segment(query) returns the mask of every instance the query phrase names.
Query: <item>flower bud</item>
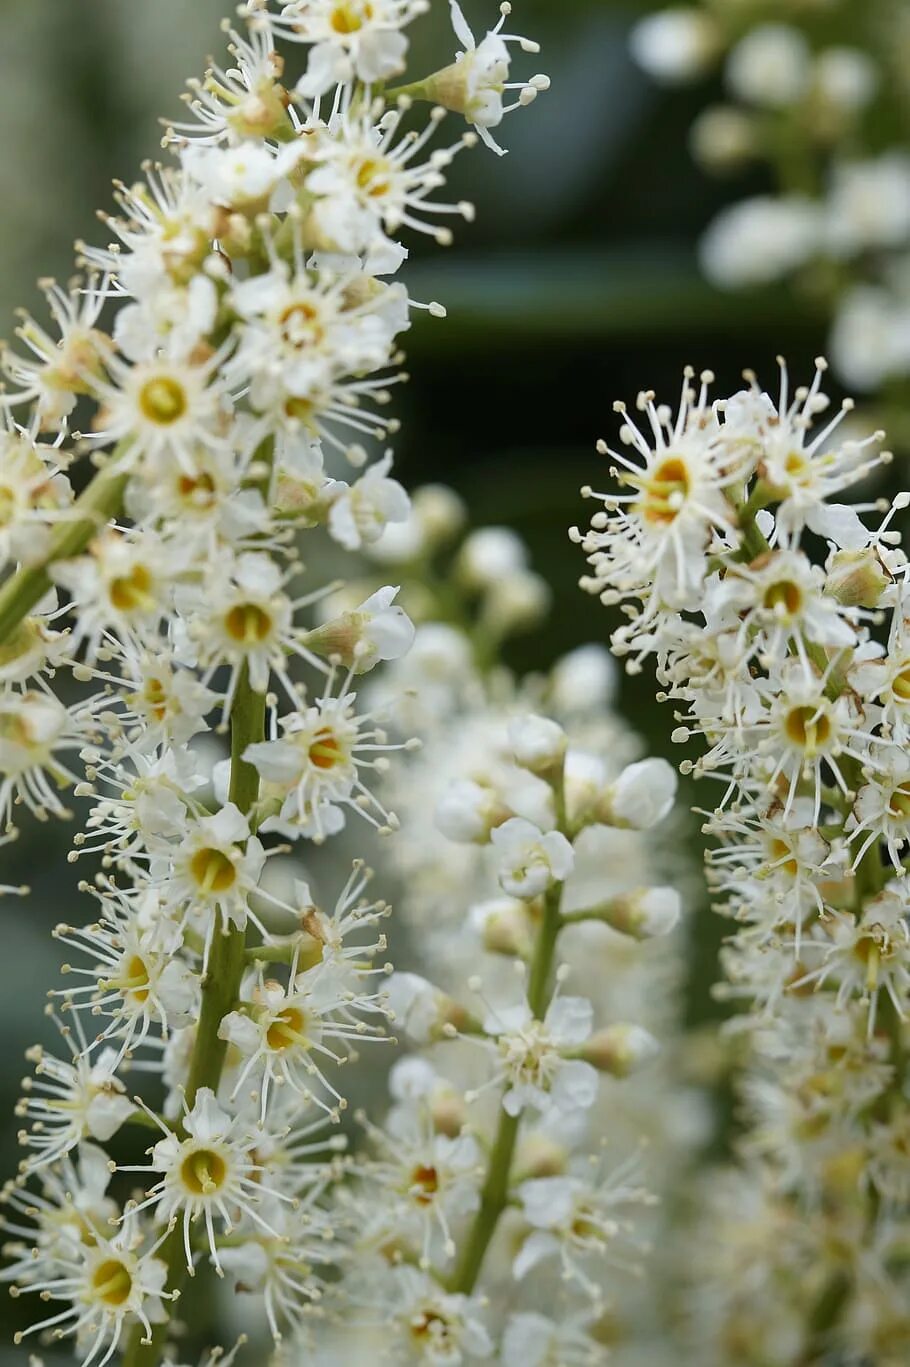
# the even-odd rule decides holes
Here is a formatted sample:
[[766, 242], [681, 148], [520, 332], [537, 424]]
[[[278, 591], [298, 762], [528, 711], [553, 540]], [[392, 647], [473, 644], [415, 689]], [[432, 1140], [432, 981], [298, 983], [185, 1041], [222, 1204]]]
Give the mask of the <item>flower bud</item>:
[[844, 606], [851, 607], [876, 608], [885, 590], [891, 582], [874, 548], [865, 548], [860, 550], [838, 550], [830, 559], [824, 588]]
[[489, 952], [513, 957], [526, 958], [532, 950], [534, 937], [525, 904], [519, 900], [504, 896], [477, 904], [470, 910], [471, 922], [482, 938], [484, 949]]
[[551, 719], [535, 715], [529, 715], [512, 720], [509, 727], [509, 742], [516, 762], [522, 767], [542, 776], [549, 775], [560, 768], [565, 754], [567, 743], [566, 735], [561, 726]]
[[615, 697], [618, 670], [615, 662], [607, 649], [599, 644], [592, 643], [577, 648], [561, 658], [551, 672], [551, 698], [553, 706], [561, 713], [608, 707]]
[[412, 1042], [423, 1045], [448, 1036], [447, 1026], [462, 1029], [469, 1025], [470, 1018], [464, 1008], [426, 979], [416, 974], [397, 971], [389, 977], [386, 989], [387, 1000], [395, 1022], [400, 1026]]
[[679, 922], [681, 911], [681, 900], [678, 892], [670, 886], [646, 887], [623, 894], [596, 908], [596, 919], [602, 920], [618, 931], [639, 940], [644, 940], [670, 934]]
[[695, 81], [709, 70], [720, 50], [721, 34], [717, 24], [711, 15], [693, 6], [675, 6], [651, 15], [636, 24], [630, 36], [630, 49], [636, 61], [654, 79], [670, 84], [685, 84]]
[[450, 785], [437, 805], [435, 819], [436, 828], [448, 839], [458, 843], [487, 843], [493, 830], [513, 815], [494, 788], [469, 779], [456, 780]]
[[567, 1169], [570, 1154], [570, 1150], [551, 1136], [541, 1131], [534, 1131], [523, 1138], [519, 1147], [515, 1167], [522, 1180], [563, 1175]]
[[651, 829], [666, 817], [673, 805], [677, 787], [677, 773], [665, 759], [653, 757], [627, 766], [600, 801], [597, 813], [598, 819], [608, 825], [639, 830]]
[[652, 1060], [659, 1051], [659, 1043], [649, 1031], [635, 1024], [614, 1024], [594, 1034], [579, 1051], [578, 1056], [598, 1069], [620, 1078], [625, 1078]]
[[725, 172], [737, 170], [755, 155], [759, 147], [758, 129], [755, 117], [733, 106], [719, 105], [704, 110], [692, 124], [689, 141], [693, 156], [700, 165], [710, 172]]
[[459, 553], [456, 566], [457, 575], [464, 586], [475, 591], [491, 590], [501, 581], [524, 570], [527, 564], [527, 551], [521, 539], [509, 529], [500, 527], [487, 527], [471, 533], [464, 542]]
[[551, 602], [551, 592], [548, 584], [541, 576], [529, 571], [522, 571], [500, 581], [490, 590], [484, 605], [483, 623], [498, 636], [532, 628], [544, 618]]
[[787, 24], [765, 24], [753, 28], [733, 49], [727, 61], [726, 74], [728, 86], [737, 98], [761, 108], [785, 108], [802, 98], [809, 86], [811, 54], [808, 43], [799, 29]]
[[365, 673], [380, 661], [397, 660], [407, 653], [414, 639], [415, 629], [405, 610], [393, 602], [399, 590], [388, 585], [374, 593], [355, 610], [346, 611], [304, 635], [303, 642], [307, 649], [324, 658], [338, 657], [343, 665], [359, 674]]
[[464, 502], [455, 491], [442, 484], [427, 484], [417, 489], [412, 497], [412, 514], [418, 522], [426, 548], [434, 549], [450, 540], [459, 533], [466, 521], [467, 511]]

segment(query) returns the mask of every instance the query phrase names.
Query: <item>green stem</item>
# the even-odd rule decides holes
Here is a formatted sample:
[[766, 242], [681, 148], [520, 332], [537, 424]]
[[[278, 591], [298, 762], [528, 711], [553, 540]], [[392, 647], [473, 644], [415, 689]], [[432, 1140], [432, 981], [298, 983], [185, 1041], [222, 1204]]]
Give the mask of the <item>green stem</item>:
[[49, 552], [38, 563], [20, 569], [6, 580], [0, 589], [0, 642], [6, 641], [15, 629], [53, 586], [48, 567], [55, 562], [72, 558], [82, 553], [99, 530], [116, 514], [121, 506], [128, 476], [121, 468], [115, 452], [109, 462], [92, 480], [73, 505], [74, 516], [61, 523], [52, 535]]
[[[487, 1251], [501, 1217], [508, 1203], [509, 1188], [514, 1155], [519, 1132], [520, 1116], [512, 1116], [501, 1110], [479, 1208], [467, 1237], [462, 1257], [452, 1281], [452, 1290], [469, 1295], [475, 1287]], [[544, 909], [544, 918], [535, 948], [528, 987], [528, 1002], [535, 1019], [543, 1019], [552, 995], [552, 972], [556, 946], [562, 923], [561, 911], [562, 885], [557, 883], [547, 894]]]
[[[186, 1090], [186, 1103], [191, 1108], [199, 1088], [208, 1087], [217, 1092], [223, 1069], [227, 1044], [218, 1034], [222, 1020], [237, 1003], [245, 964], [245, 930], [224, 929], [218, 913], [207, 972], [202, 987], [202, 1004]], [[241, 758], [248, 745], [265, 737], [265, 696], [251, 690], [247, 667], [243, 666], [231, 713], [231, 770], [229, 798], [245, 815], [250, 812], [258, 799], [259, 777], [257, 770]], [[169, 1326], [165, 1323], [154, 1328], [151, 1341], [144, 1342], [142, 1325], [135, 1327], [124, 1354], [123, 1367], [157, 1367], [161, 1360], [161, 1348]], [[160, 1255], [168, 1267], [167, 1286], [179, 1292], [186, 1275], [181, 1230], [175, 1227], [161, 1248]]]

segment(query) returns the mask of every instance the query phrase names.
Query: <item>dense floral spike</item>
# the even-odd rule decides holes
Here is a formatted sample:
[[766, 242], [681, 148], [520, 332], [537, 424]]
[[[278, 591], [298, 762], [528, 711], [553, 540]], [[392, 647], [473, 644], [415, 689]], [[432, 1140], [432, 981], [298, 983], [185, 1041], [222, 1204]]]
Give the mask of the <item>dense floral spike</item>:
[[[743, 1041], [742, 1126], [738, 1169], [724, 1175], [704, 1214], [705, 1253], [690, 1266], [691, 1331], [698, 1361], [722, 1367], [779, 1360], [900, 1362], [906, 1352], [907, 1314], [893, 1315], [890, 1301], [907, 1297], [906, 1263], [897, 1249], [909, 1226], [906, 1157], [896, 1158], [907, 1131], [907, 996], [910, 985], [910, 892], [906, 864], [910, 825], [910, 785], [903, 745], [903, 640], [908, 609], [908, 564], [890, 520], [910, 502], [845, 504], [836, 501], [886, 459], [879, 433], [861, 440], [827, 418], [821, 361], [813, 382], [790, 397], [785, 366], [778, 398], [763, 393], [751, 374], [746, 389], [713, 404], [688, 386], [676, 425], [645, 395], [640, 405], [652, 416], [652, 439], [625, 426], [647, 469], [671, 463], [675, 478], [661, 482], [659, 518], [649, 485], [624, 462], [618, 478], [637, 489], [630, 503], [607, 493], [588, 533], [574, 532], [593, 568], [583, 587], [622, 608], [628, 620], [613, 632], [614, 649], [636, 673], [653, 656], [662, 697], [676, 707], [675, 742], [701, 741], [701, 753], [681, 767], [713, 783], [708, 872], [722, 910], [735, 924], [722, 956], [727, 977], [717, 993], [740, 1006], [732, 1024]], [[688, 455], [694, 442], [710, 453], [720, 502], [707, 506]], [[655, 539], [686, 572], [664, 577]], [[745, 1264], [758, 1300], [741, 1295]], [[707, 1243], [725, 1250], [722, 1261], [707, 1253]]]
[[[503, 528], [483, 528], [456, 542], [465, 515], [452, 491], [432, 485], [416, 491], [408, 524], [390, 527], [368, 552], [384, 573], [393, 565], [404, 603], [415, 603], [421, 617], [409, 655], [366, 682], [367, 705], [387, 707], [391, 736], [420, 732], [424, 743], [409, 764], [378, 773], [376, 790], [401, 816], [402, 832], [379, 863], [400, 888], [395, 914], [407, 922], [415, 954], [414, 971], [393, 973], [387, 987], [396, 1033], [412, 1047], [389, 1074], [391, 1107], [382, 1124], [358, 1113], [367, 1146], [349, 1156], [349, 1180], [337, 1190], [338, 1209], [347, 1212], [343, 1281], [319, 1303], [337, 1329], [301, 1324], [278, 1358], [296, 1367], [323, 1344], [329, 1361], [357, 1361], [363, 1324], [393, 1359], [424, 1364], [489, 1359], [517, 1364], [532, 1327], [555, 1361], [603, 1363], [602, 1324], [609, 1316], [611, 1340], [648, 1349], [660, 1335], [663, 1274], [652, 1263], [647, 1278], [629, 1278], [649, 1237], [665, 1242], [666, 1233], [645, 1186], [671, 1188], [700, 1124], [670, 1049], [658, 1053], [674, 1021], [680, 899], [675, 889], [654, 885], [659, 868], [654, 831], [672, 806], [677, 776], [664, 761], [638, 759], [638, 741], [608, 709], [615, 669], [603, 647], [585, 647], [558, 662], [548, 677], [517, 681], [489, 655], [489, 600], [540, 598], [522, 541]], [[369, 586], [342, 591], [320, 609], [336, 622]], [[553, 1179], [554, 1220], [543, 1219], [547, 1179]], [[528, 624], [501, 617], [503, 636]], [[534, 1312], [543, 1301], [555, 1308], [552, 1322]], [[655, 1162], [642, 1157], [646, 1138]]]
[[[23, 1083], [21, 1178], [6, 1190], [10, 1290], [52, 1303], [24, 1333], [71, 1342], [80, 1367], [151, 1367], [176, 1360], [174, 1305], [201, 1264], [254, 1295], [272, 1339], [306, 1328], [349, 1257], [352, 1235], [346, 1202], [332, 1195], [351, 1169], [336, 1127], [347, 1104], [341, 1066], [385, 1032], [392, 1013], [384, 961], [386, 902], [363, 897], [369, 875], [360, 859], [333, 906], [292, 875], [271, 832], [317, 842], [337, 833], [351, 811], [385, 834], [397, 824], [378, 787], [385, 770], [415, 744], [386, 730], [388, 707], [359, 697], [363, 675], [408, 651], [415, 630], [392, 585], [378, 585], [331, 613], [324, 605], [339, 588], [301, 558], [326, 535], [343, 561], [409, 518], [409, 496], [392, 475], [390, 392], [404, 377], [399, 343], [417, 307], [397, 273], [408, 254], [397, 233], [419, 233], [444, 245], [474, 210], [441, 194], [453, 156], [478, 142], [470, 127], [438, 140], [445, 100], [421, 114], [410, 97], [383, 91], [405, 69], [409, 25], [428, 8], [424, 0], [296, 0], [246, 6], [247, 26], [228, 30], [230, 57], [189, 87], [186, 116], [166, 130], [172, 162], [117, 190], [107, 245], [78, 245], [81, 279], [43, 285], [51, 322], [22, 319], [16, 346], [0, 352], [3, 528], [0, 537], [0, 839], [12, 839], [14, 814], [67, 817], [66, 790], [91, 804], [71, 856], [100, 855], [93, 922], [56, 928], [72, 957], [53, 1002], [65, 1056], [30, 1050], [36, 1074]], [[448, 1320], [467, 1343], [485, 1343], [474, 1304], [401, 1267], [394, 1275], [402, 1340], [448, 1341]], [[499, 30], [477, 59], [467, 123], [498, 122], [509, 40]], [[414, 1228], [436, 1232], [474, 1208], [476, 1155], [452, 1139], [453, 1184]], [[101, 1149], [129, 1123], [154, 1135], [145, 1159], [117, 1166]], [[165, 1087], [161, 1115], [137, 1092], [149, 1072]], [[443, 1167], [445, 1143], [414, 1144], [414, 1162]], [[283, 40], [305, 68], [294, 90], [284, 84]], [[97, 471], [78, 497], [80, 463]], [[231, 1364], [242, 1345], [206, 1360]]]

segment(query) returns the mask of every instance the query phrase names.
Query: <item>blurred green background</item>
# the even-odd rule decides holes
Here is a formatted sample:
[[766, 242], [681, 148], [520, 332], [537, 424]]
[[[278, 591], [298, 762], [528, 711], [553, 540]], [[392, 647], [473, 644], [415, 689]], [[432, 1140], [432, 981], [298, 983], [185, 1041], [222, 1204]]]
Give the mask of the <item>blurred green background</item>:
[[[729, 393], [746, 364], [776, 383], [775, 354], [784, 350], [801, 376], [823, 344], [826, 324], [780, 290], [744, 299], [718, 295], [700, 280], [693, 252], [698, 234], [722, 202], [762, 186], [708, 183], [693, 166], [686, 146], [687, 128], [708, 92], [660, 92], [633, 66], [625, 48], [628, 27], [646, 6], [602, 0], [516, 0], [511, 27], [541, 39], [553, 90], [501, 130], [512, 154], [500, 160], [481, 149], [455, 164], [453, 195], [476, 201], [477, 223], [461, 228], [449, 252], [415, 246], [408, 277], [414, 298], [443, 300], [449, 321], [417, 321], [407, 345], [412, 383], [397, 396], [404, 429], [398, 445], [399, 473], [408, 485], [442, 479], [465, 495], [475, 524], [510, 523], [529, 540], [536, 566], [554, 586], [554, 611], [546, 628], [517, 642], [511, 653], [517, 668], [540, 666], [584, 639], [606, 639], [611, 619], [576, 588], [582, 563], [565, 530], [588, 514], [577, 488], [606, 477], [593, 442], [612, 431], [611, 401], [649, 385], [673, 401], [683, 363], [712, 367]], [[0, 335], [11, 334], [16, 306], [38, 307], [37, 277], [69, 277], [74, 238], [109, 239], [95, 218], [97, 208], [109, 205], [111, 178], [131, 179], [160, 141], [159, 115], [176, 115], [184, 79], [202, 69], [207, 52], [222, 50], [217, 25], [231, 6], [224, 0], [0, 0]], [[3, 881], [31, 883], [30, 901], [5, 900], [0, 982], [0, 1142], [0, 1172], [12, 1173], [17, 1158], [12, 1110], [27, 1044], [45, 1033], [42, 1010], [60, 958], [47, 932], [59, 919], [85, 919], [85, 909], [71, 906], [75, 876], [64, 860], [70, 832], [32, 827], [4, 857]], [[453, 50], [447, 2], [434, 0], [430, 16], [412, 29], [415, 73], [445, 64]], [[625, 688], [625, 710], [658, 751], [667, 752], [670, 717], [652, 704], [650, 683]], [[721, 927], [715, 917], [699, 919], [693, 1016], [708, 1010], [706, 988]], [[475, 31], [497, 18], [493, 0], [464, 0]], [[0, 1364], [25, 1362], [26, 1351], [0, 1348]]]

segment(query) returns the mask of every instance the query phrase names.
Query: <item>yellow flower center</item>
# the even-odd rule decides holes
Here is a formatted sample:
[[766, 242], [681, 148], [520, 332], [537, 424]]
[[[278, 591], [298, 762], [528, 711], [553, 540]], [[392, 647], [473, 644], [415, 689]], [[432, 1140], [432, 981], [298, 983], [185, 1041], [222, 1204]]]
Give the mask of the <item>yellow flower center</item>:
[[144, 960], [138, 955], [133, 955], [124, 967], [123, 973], [118, 984], [122, 991], [130, 993], [139, 1003], [147, 1002], [149, 995], [150, 977]]
[[797, 860], [792, 857], [792, 851], [790, 847], [785, 841], [778, 838], [771, 840], [769, 850], [770, 856], [776, 870], [782, 870], [793, 877], [797, 876], [799, 869]]
[[906, 820], [910, 817], [910, 782], [905, 782], [897, 787], [891, 794], [888, 805], [889, 815], [895, 818]]
[[272, 618], [260, 605], [253, 603], [242, 603], [231, 608], [225, 616], [224, 623], [227, 634], [238, 643], [249, 646], [263, 643], [268, 639], [273, 627]]
[[227, 1163], [217, 1151], [206, 1149], [198, 1149], [190, 1153], [183, 1161], [181, 1168], [181, 1178], [185, 1187], [195, 1196], [213, 1196], [223, 1185], [227, 1175]]
[[298, 301], [283, 312], [279, 320], [282, 339], [291, 347], [299, 350], [308, 345], [318, 344], [324, 338], [324, 330], [321, 324], [318, 310], [313, 304], [305, 301]]
[[356, 179], [358, 187], [372, 198], [380, 198], [388, 195], [391, 187], [390, 168], [387, 159], [363, 159], [358, 168]]
[[797, 615], [802, 604], [802, 594], [800, 588], [795, 584], [789, 581], [782, 581], [771, 585], [766, 591], [763, 600], [763, 606], [776, 614], [792, 618]]
[[209, 508], [214, 501], [215, 483], [212, 477], [205, 472], [193, 477], [180, 475], [177, 486], [180, 499], [196, 508]]
[[190, 871], [201, 892], [207, 893], [228, 891], [236, 881], [237, 873], [233, 862], [223, 851], [215, 848], [203, 848], [196, 852], [190, 863]]
[[788, 712], [785, 723], [786, 735], [790, 741], [810, 754], [816, 753], [826, 745], [831, 738], [832, 728], [830, 719], [826, 713], [814, 705], [804, 705], [792, 709]]
[[892, 691], [895, 697], [901, 702], [910, 702], [910, 664], [907, 664], [894, 678], [892, 685]]
[[322, 770], [328, 770], [343, 762], [344, 754], [342, 746], [330, 729], [326, 728], [317, 733], [310, 745], [308, 751], [308, 757], [311, 764], [315, 767]]
[[439, 1189], [439, 1178], [437, 1169], [431, 1165], [418, 1165], [411, 1175], [411, 1184], [412, 1192], [417, 1202], [423, 1205], [430, 1204]]
[[434, 1342], [445, 1342], [450, 1336], [450, 1326], [448, 1322], [441, 1314], [436, 1311], [428, 1309], [418, 1312], [411, 1321], [411, 1334], [418, 1339], [432, 1338]]
[[308, 1042], [305, 1035], [306, 1019], [305, 1013], [299, 1007], [289, 1007], [276, 1015], [265, 1034], [269, 1048], [279, 1053], [295, 1046], [306, 1046]]
[[186, 391], [175, 377], [161, 375], [148, 380], [142, 387], [139, 393], [139, 407], [142, 414], [148, 421], [161, 426], [169, 426], [176, 422], [186, 414], [188, 407]]
[[342, 35], [352, 34], [359, 31], [365, 23], [373, 18], [374, 12], [372, 3], [358, 3], [354, 0], [344, 0], [333, 8], [330, 18], [330, 25], [335, 32]]
[[129, 1298], [133, 1284], [131, 1274], [123, 1263], [116, 1259], [107, 1259], [98, 1264], [91, 1277], [91, 1290], [93, 1298], [115, 1308], [122, 1306]]
[[112, 606], [118, 611], [126, 613], [150, 609], [154, 603], [152, 575], [146, 566], [139, 564], [132, 568], [128, 574], [114, 578], [110, 583], [109, 596]]
[[659, 525], [668, 525], [676, 519], [690, 491], [690, 480], [684, 461], [678, 456], [668, 456], [657, 465], [649, 478], [642, 482], [639, 510], [646, 521]]
[[16, 511], [17, 501], [14, 490], [8, 486], [0, 486], [0, 525], [5, 526], [12, 521]]

